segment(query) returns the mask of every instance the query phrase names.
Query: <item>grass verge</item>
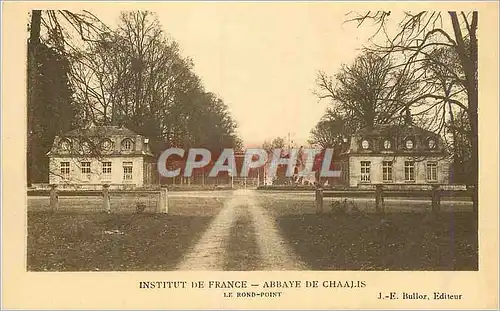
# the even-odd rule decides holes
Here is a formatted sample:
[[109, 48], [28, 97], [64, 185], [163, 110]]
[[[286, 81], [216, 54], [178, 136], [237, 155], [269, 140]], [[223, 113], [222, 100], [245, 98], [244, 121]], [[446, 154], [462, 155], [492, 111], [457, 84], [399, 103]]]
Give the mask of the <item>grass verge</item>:
[[67, 200], [60, 210], [53, 212], [48, 211], [46, 206], [29, 201], [28, 206], [27, 267], [29, 271], [159, 271], [174, 269], [190, 246], [198, 240], [212, 219], [222, 207], [222, 201], [216, 198], [176, 198], [169, 201], [169, 214], [158, 214], [150, 212], [138, 214], [126, 205], [134, 206], [133, 201], [122, 200], [112, 203], [114, 213], [108, 214], [99, 211], [101, 205], [75, 198]]
[[358, 215], [342, 214], [308, 214], [298, 215], [290, 214], [279, 216], [277, 220], [283, 234], [299, 256], [314, 270], [438, 270], [442, 271], [457, 270], [478, 270], [477, 222], [473, 214], [468, 212], [442, 213], [431, 219], [426, 213], [411, 213], [397, 212], [384, 216], [377, 214], [362, 214]]

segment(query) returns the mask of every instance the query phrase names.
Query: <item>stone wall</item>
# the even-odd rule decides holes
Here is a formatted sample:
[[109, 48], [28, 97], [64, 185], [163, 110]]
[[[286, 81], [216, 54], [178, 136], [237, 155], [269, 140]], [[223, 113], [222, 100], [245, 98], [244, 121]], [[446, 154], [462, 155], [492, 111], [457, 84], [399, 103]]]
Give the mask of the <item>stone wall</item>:
[[[130, 185], [130, 187], [141, 187], [144, 183], [144, 164], [143, 166], [144, 160], [142, 157], [114, 157], [98, 159], [84, 159], [61, 157], [52, 157], [49, 161], [49, 167], [50, 171], [49, 176], [49, 183], [59, 185], [78, 185], [92, 187], [91, 185], [113, 184], [124, 185]], [[128, 181], [124, 181], [123, 162], [132, 162], [132, 180]], [[65, 179], [61, 174], [60, 163], [62, 162], [69, 162], [70, 166], [70, 171], [69, 178]], [[81, 173], [81, 161], [90, 162], [91, 164], [91, 173], [88, 178]], [[102, 162], [111, 162], [111, 174], [109, 178], [102, 173]]]
[[[400, 157], [363, 156], [351, 156], [349, 159], [349, 187], [361, 187], [365, 184], [384, 184], [382, 172], [382, 161], [393, 161], [392, 176], [392, 180], [389, 184], [449, 184], [449, 171], [450, 163], [448, 159], [440, 157], [429, 157], [417, 160], [411, 157]], [[438, 162], [437, 182], [428, 182], [426, 174], [426, 165], [428, 161]], [[405, 182], [404, 161], [414, 161], [415, 165], [415, 182]], [[370, 172], [370, 182], [361, 182], [361, 161], [371, 161]]]

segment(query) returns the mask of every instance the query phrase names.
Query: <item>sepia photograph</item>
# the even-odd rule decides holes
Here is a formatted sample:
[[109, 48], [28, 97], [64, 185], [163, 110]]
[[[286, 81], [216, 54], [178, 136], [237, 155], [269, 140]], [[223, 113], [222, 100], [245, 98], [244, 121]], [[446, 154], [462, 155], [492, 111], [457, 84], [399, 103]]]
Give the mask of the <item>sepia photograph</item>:
[[[186, 26], [186, 19], [171, 17], [166, 3], [165, 11], [133, 10], [31, 10], [27, 19], [27, 267], [27, 271], [312, 270], [478, 270], [478, 34], [480, 17], [477, 11], [338, 11], [327, 29], [312, 22], [298, 33], [291, 24], [262, 23], [273, 18], [274, 11], [216, 10], [192, 11], [191, 19], [207, 15], [206, 26], [201, 24], [176, 37], [176, 30]], [[296, 18], [326, 17], [312, 7], [290, 12]], [[216, 71], [205, 71], [207, 61], [217, 63]], [[323, 51], [322, 41], [336, 42]], [[273, 44], [279, 36], [282, 44]]]
[[280, 1], [64, 2], [9, 2], [1, 3], [2, 25], [2, 308], [63, 310], [182, 309], [282, 310], [335, 309], [498, 309], [498, 84], [498, 2], [390, 2]]
[[176, 309], [282, 309], [487, 309], [498, 307], [498, 82], [498, 2], [424, 2], [240, 1], [102, 2], [5, 2], [2, 7], [2, 309]]

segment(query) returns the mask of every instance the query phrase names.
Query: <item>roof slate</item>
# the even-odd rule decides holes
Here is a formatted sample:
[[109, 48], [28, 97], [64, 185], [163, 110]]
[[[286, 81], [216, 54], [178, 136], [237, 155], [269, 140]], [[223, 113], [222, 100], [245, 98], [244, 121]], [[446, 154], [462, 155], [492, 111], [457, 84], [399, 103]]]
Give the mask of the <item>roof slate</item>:
[[117, 135], [126, 136], [134, 136], [138, 135], [138, 134], [124, 127], [116, 126], [92, 126], [88, 128], [78, 129], [72, 130], [63, 134], [62, 137], [78, 137], [107, 136], [119, 136]]
[[436, 134], [431, 131], [426, 130], [420, 127], [414, 125], [408, 126], [410, 125], [386, 124], [376, 125], [371, 129], [367, 128], [360, 129], [355, 135], [363, 135], [384, 136], [407, 135], [420, 135], [435, 136]]

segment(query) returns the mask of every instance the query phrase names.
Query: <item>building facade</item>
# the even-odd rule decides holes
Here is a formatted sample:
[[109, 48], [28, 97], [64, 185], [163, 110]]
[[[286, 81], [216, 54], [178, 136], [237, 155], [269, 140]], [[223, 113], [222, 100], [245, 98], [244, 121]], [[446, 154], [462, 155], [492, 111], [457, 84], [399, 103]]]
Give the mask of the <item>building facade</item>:
[[340, 156], [339, 166], [342, 172], [342, 182], [352, 187], [361, 187], [374, 184], [413, 185], [448, 184], [449, 180], [450, 161], [441, 137], [434, 133], [413, 125], [378, 125], [371, 129], [363, 129], [352, 136], [346, 147]]
[[154, 179], [153, 164], [153, 155], [150, 150], [149, 139], [135, 133], [127, 128], [114, 126], [92, 126], [85, 129], [74, 130], [55, 137], [52, 149], [48, 152], [49, 162], [49, 183], [62, 187], [75, 188], [101, 188], [103, 184], [108, 184], [112, 188], [130, 188], [141, 187], [152, 184]]

